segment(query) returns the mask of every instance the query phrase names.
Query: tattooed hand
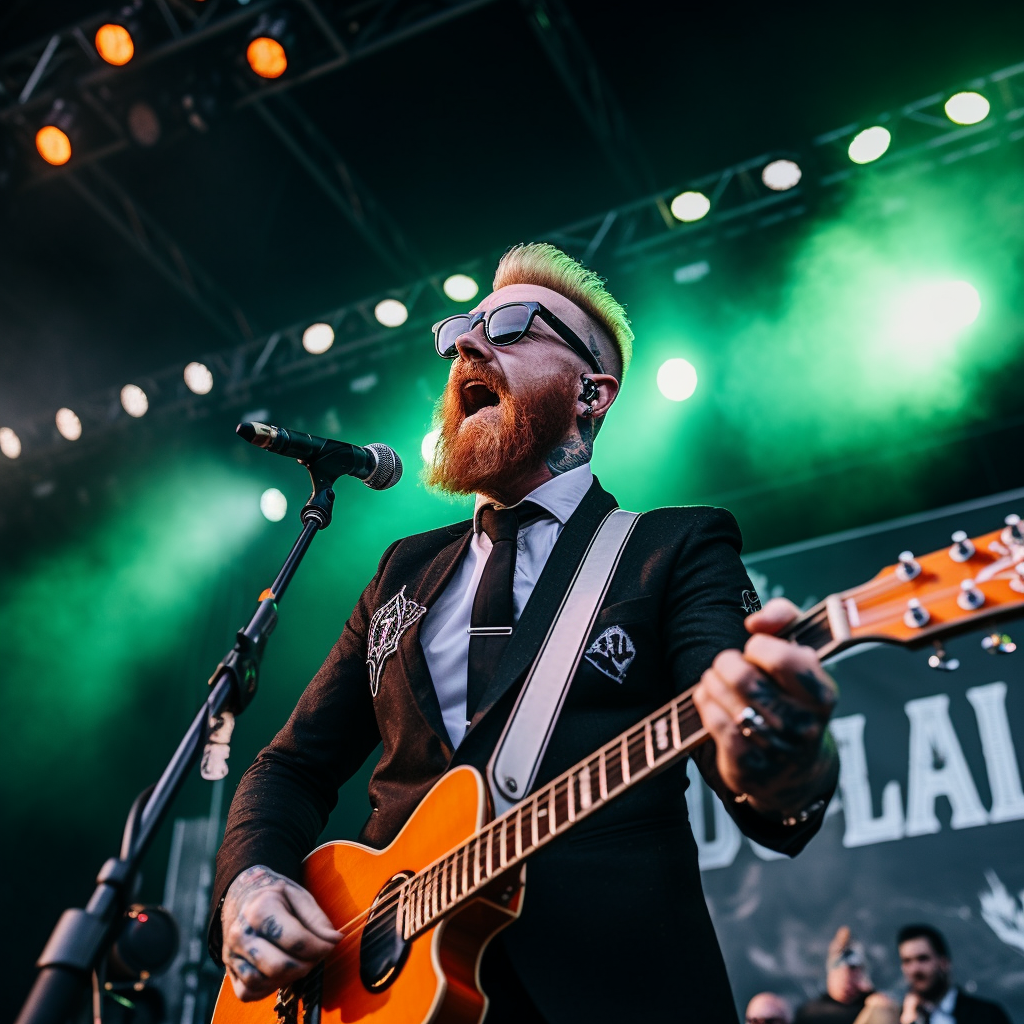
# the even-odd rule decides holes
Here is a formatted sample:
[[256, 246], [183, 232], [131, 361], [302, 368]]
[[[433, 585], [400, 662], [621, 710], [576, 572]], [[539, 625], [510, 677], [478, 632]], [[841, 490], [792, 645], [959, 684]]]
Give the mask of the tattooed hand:
[[716, 742], [718, 772], [728, 788], [737, 794], [745, 794], [749, 804], [760, 813], [794, 814], [805, 808], [834, 784], [839, 762], [827, 725], [839, 693], [835, 683], [822, 667], [814, 650], [772, 636], [800, 614], [794, 604], [778, 597], [745, 620], [751, 636], [742, 652], [731, 650], [720, 652], [694, 691], [693, 699], [703, 723]]
[[283, 986], [305, 976], [343, 937], [309, 893], [296, 883], [263, 865], [255, 865], [238, 875], [228, 889], [221, 913], [223, 938], [222, 957], [237, 997], [243, 1001], [261, 1000]]

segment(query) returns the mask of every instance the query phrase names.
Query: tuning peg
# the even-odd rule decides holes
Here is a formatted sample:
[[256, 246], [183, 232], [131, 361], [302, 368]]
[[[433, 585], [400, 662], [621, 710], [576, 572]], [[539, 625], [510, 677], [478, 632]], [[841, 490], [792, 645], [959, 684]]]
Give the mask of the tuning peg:
[[945, 671], [956, 671], [960, 666], [959, 659], [948, 657], [941, 643], [937, 642], [934, 645], [935, 649], [935, 653], [928, 657], [928, 666], [936, 670]]
[[965, 579], [960, 583], [961, 591], [957, 599], [958, 605], [965, 610], [974, 610], [981, 607], [985, 602], [985, 595], [977, 586], [973, 579]]
[[1010, 636], [1006, 634], [994, 633], [983, 638], [981, 642], [982, 647], [987, 653], [994, 654], [1006, 654], [1013, 653], [1016, 649], [1016, 645]]
[[904, 581], [910, 581], [917, 577], [921, 572], [921, 567], [920, 563], [916, 561], [912, 552], [907, 550], [900, 553], [898, 557], [899, 564], [896, 569], [896, 573], [899, 578]]
[[954, 561], [962, 563], [970, 559], [974, 554], [976, 549], [973, 543], [968, 537], [965, 531], [959, 530], [952, 534], [953, 545], [949, 550], [949, 555]]
[[1002, 538], [1005, 543], [1013, 545], [1024, 545], [1024, 530], [1021, 526], [1021, 519], [1019, 515], [1015, 514], [1010, 514], [1005, 517], [1004, 522], [1007, 528], [1002, 534]]
[[904, 614], [904, 622], [910, 628], [921, 628], [927, 624], [930, 619], [930, 614], [917, 598], [912, 598], [908, 600], [906, 610]]
[[1014, 567], [1017, 576], [1010, 579], [1009, 584], [1010, 588], [1017, 592], [1024, 593], [1024, 561], [1017, 563]]

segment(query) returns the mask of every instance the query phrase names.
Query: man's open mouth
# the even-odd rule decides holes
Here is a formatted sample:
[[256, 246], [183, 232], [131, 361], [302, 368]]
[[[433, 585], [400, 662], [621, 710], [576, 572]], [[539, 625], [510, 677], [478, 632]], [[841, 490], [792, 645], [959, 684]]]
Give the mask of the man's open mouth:
[[466, 418], [470, 417], [484, 407], [498, 405], [500, 400], [498, 395], [480, 380], [470, 380], [462, 386], [461, 392]]

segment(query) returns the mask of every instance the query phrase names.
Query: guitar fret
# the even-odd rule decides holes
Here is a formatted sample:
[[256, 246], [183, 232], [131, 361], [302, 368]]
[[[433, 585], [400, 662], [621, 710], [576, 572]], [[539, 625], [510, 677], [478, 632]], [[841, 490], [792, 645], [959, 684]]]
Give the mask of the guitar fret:
[[652, 732], [652, 725], [649, 719], [644, 722], [644, 747], [645, 757], [648, 768], [653, 768], [655, 764], [655, 758], [653, 749]]
[[521, 805], [516, 813], [515, 836], [515, 858], [522, 856], [522, 817], [523, 809]]
[[458, 898], [458, 851], [456, 851], [453, 857], [451, 872], [451, 891], [450, 900], [453, 904]]
[[550, 791], [548, 813], [548, 827], [550, 836], [554, 836], [556, 831], [555, 816], [555, 792], [556, 786], [553, 784], [548, 787]]
[[[621, 784], [621, 756], [616, 756], [609, 757], [610, 750], [606, 747], [601, 750], [604, 766], [604, 789], [601, 795], [605, 799], [619, 788]], [[619, 755], [618, 744], [614, 744], [611, 753], [614, 755]]]
[[671, 731], [673, 750], [679, 750], [682, 744], [679, 721], [679, 704], [678, 699], [672, 702], [670, 715], [671, 723]]
[[531, 846], [535, 848], [540, 845], [539, 824], [538, 820], [542, 813], [539, 804], [539, 793], [533, 797], [531, 815]]
[[428, 919], [437, 916], [440, 912], [438, 901], [439, 896], [438, 877], [438, 869], [436, 865], [431, 871], [430, 876], [430, 900], [428, 914]]
[[487, 841], [485, 863], [485, 878], [490, 879], [493, 873], [493, 842], [494, 834], [492, 825], [487, 832]]
[[439, 905], [442, 912], [447, 909], [448, 902], [447, 889], [447, 875], [446, 871], [447, 863], [447, 859], [441, 861], [439, 868]]
[[[629, 739], [629, 751], [631, 780], [635, 781], [645, 776], [650, 769], [647, 747], [648, 740], [647, 731], [642, 724], [631, 731]], [[650, 723], [644, 723], [649, 727]]]
[[470, 849], [468, 843], [463, 849], [462, 874], [462, 891], [463, 895], [467, 893], [470, 887], [469, 878], [469, 869]]
[[576, 820], [576, 794], [575, 789], [577, 782], [572, 772], [570, 771], [567, 782], [567, 805], [568, 821], [571, 823]]
[[591, 781], [591, 774], [589, 764], [584, 764], [579, 774], [580, 796], [580, 806], [581, 810], [585, 811], [589, 809], [593, 801], [593, 797]]
[[629, 756], [628, 734], [623, 736], [621, 744], [621, 768], [623, 785], [629, 785], [631, 776]]

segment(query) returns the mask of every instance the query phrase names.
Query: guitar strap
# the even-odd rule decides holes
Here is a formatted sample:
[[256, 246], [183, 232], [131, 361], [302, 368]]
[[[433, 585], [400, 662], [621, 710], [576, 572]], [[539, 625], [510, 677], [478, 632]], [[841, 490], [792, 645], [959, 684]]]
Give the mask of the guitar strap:
[[627, 542], [641, 514], [615, 508], [607, 515], [594, 535], [527, 677], [487, 767], [488, 781], [497, 814], [503, 813], [526, 796], [534, 784], [543, 757], [584, 650], [585, 645]]

